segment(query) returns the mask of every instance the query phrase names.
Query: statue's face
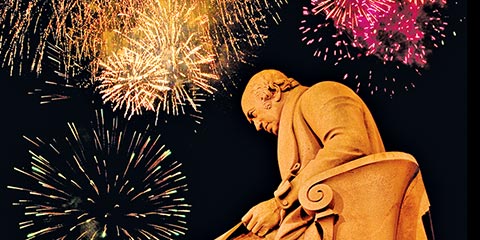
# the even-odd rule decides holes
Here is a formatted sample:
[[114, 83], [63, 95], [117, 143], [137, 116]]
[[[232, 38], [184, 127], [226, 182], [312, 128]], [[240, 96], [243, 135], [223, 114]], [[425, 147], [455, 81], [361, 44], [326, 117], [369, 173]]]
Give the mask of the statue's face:
[[281, 110], [283, 103], [283, 101], [276, 100], [276, 95], [282, 92], [271, 92], [266, 89], [262, 88], [250, 88], [245, 91], [242, 97], [242, 109], [249, 122], [254, 124], [257, 131], [263, 130], [278, 136], [279, 122], [280, 122]]

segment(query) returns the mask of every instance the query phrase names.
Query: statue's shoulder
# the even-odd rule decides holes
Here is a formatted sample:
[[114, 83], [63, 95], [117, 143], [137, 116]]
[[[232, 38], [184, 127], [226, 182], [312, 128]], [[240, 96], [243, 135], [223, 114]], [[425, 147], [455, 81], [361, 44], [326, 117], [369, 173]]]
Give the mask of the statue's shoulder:
[[323, 81], [315, 84], [309, 87], [302, 95], [299, 102], [301, 107], [306, 109], [312, 106], [325, 106], [329, 104], [335, 104], [347, 102], [354, 103], [362, 102], [361, 101], [356, 93], [351, 89], [347, 86], [341, 83], [333, 81]]
[[310, 87], [310, 89], [318, 90], [322, 90], [326, 91], [331, 90], [347, 90], [351, 89], [347, 86], [339, 82], [331, 80], [325, 80], [327, 81], [322, 81], [315, 84]]
[[334, 81], [323, 81], [317, 83], [313, 85], [304, 93], [305, 97], [327, 98], [333, 98], [341, 96], [350, 96], [357, 95], [349, 87], [341, 83]]

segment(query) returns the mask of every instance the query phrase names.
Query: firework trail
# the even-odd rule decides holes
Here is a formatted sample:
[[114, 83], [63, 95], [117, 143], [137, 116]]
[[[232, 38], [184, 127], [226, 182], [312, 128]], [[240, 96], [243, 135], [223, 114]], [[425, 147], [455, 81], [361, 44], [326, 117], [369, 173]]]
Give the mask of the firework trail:
[[[365, 55], [375, 55], [383, 61], [396, 61], [406, 65], [418, 66], [420, 68], [424, 68], [427, 63], [427, 56], [432, 50], [426, 47], [432, 41], [434, 45], [436, 40], [434, 33], [444, 37], [443, 33], [446, 23], [442, 21], [440, 17], [430, 15], [426, 12], [431, 5], [418, 5], [398, 2], [391, 6], [391, 10], [382, 15], [379, 21], [361, 27], [353, 32], [357, 45], [366, 50]], [[437, 14], [439, 9], [433, 9], [432, 14]], [[434, 7], [444, 7], [443, 4]]]
[[[2, 68], [9, 67], [10, 74], [13, 74], [16, 69], [20, 75], [22, 73], [27, 59], [29, 59], [38, 54], [31, 54], [32, 50], [29, 40], [29, 37], [32, 32], [41, 31], [36, 23], [40, 24], [41, 12], [37, 13], [35, 10], [39, 4], [38, 2], [25, 3], [10, 1], [4, 1], [1, 3], [0, 14], [1, 25], [0, 46], [3, 46], [0, 50], [0, 59], [2, 63]], [[37, 48], [41, 50], [43, 47], [40, 42]], [[35, 64], [32, 64], [32, 69], [36, 68]], [[41, 58], [41, 54], [40, 56], [36, 56], [36, 58]], [[38, 66], [36, 70], [40, 70]]]
[[389, 11], [390, 5], [395, 0], [340, 0], [342, 1], [334, 0], [312, 0], [310, 4], [314, 5], [311, 11], [316, 14], [316, 13], [323, 12], [326, 18], [333, 19], [337, 26], [343, 26], [350, 29], [355, 28], [360, 24], [358, 23], [365, 20], [369, 23], [378, 22], [378, 16], [380, 16], [384, 13]]
[[[98, 73], [98, 58], [104, 55], [110, 47], [120, 40], [112, 34], [115, 29], [130, 28], [133, 23], [125, 17], [134, 9], [140, 6], [141, 1], [130, 0], [114, 1], [105, 1], [99, 0], [89, 1], [49, 0], [45, 1], [37, 0], [30, 1], [12, 0], [6, 2], [4, 7], [0, 9], [1, 16], [0, 59], [3, 68], [8, 68], [11, 76], [32, 72], [36, 73], [37, 77], [44, 73], [45, 67], [50, 67], [57, 76], [53, 77], [49, 75], [41, 77], [48, 78], [45, 82], [46, 87], [58, 88], [56, 92], [50, 92], [42, 96], [42, 104], [71, 97], [62, 93], [65, 89], [70, 90], [76, 88], [94, 90], [95, 82], [93, 77]], [[35, 93], [46, 92], [41, 89], [35, 89]]]
[[[131, 27], [130, 23], [124, 19], [117, 13], [128, 13], [130, 9], [137, 7], [139, 2], [126, 0], [109, 3], [105, 1], [82, 1], [52, 0], [42, 1], [38, 0], [30, 1], [16, 1], [12, 0], [6, 2], [1, 10], [2, 22], [2, 37], [0, 41], [2, 48], [2, 67], [10, 67], [10, 74], [17, 72], [20, 76], [24, 71], [32, 71], [38, 74], [42, 73], [42, 65], [48, 43], [53, 43], [69, 54], [62, 59], [67, 67], [73, 64], [89, 64], [105, 47], [105, 41], [102, 41], [103, 35], [118, 27]], [[24, 64], [30, 64], [30, 69], [24, 69]]]
[[119, 31], [119, 36], [127, 42], [119, 52], [114, 52], [105, 59], [100, 59], [99, 64], [102, 69], [101, 74], [96, 78], [100, 83], [98, 88], [105, 102], [112, 102], [115, 109], [125, 109], [125, 113], [128, 117], [141, 114], [143, 110], [162, 111], [176, 115], [185, 113], [183, 107], [188, 105], [197, 111], [198, 105], [195, 100], [196, 94], [200, 89], [210, 94], [217, 90], [208, 83], [220, 78], [210, 70], [214, 63], [214, 55], [211, 44], [208, 40], [206, 20], [206, 15], [200, 11], [198, 6], [194, 4], [187, 6], [186, 2], [169, 0], [150, 2], [135, 12], [137, 22], [134, 28], [123, 33]]
[[300, 30], [304, 36], [301, 40], [308, 45], [315, 45], [316, 49], [313, 55], [327, 61], [330, 55], [335, 64], [344, 59], [352, 60], [358, 58], [362, 53], [356, 49], [360, 46], [356, 42], [357, 36], [354, 31], [365, 27], [360, 25], [365, 25], [377, 23], [380, 16], [390, 10], [393, 0], [344, 0], [340, 1], [330, 0], [312, 0], [308, 6], [303, 6], [302, 14], [306, 17], [301, 21]]
[[256, 57], [256, 50], [265, 44], [269, 34], [268, 30], [272, 24], [278, 25], [282, 21], [280, 10], [287, 4], [288, 0], [276, 0], [272, 1], [254, 0], [209, 0], [204, 2], [204, 7], [209, 11], [209, 28], [211, 39], [214, 44], [214, 49], [216, 58], [215, 65], [215, 71], [226, 80], [221, 82], [224, 89], [228, 91], [228, 84], [236, 86], [234, 81], [238, 68], [243, 64], [252, 65]]
[[[309, 6], [303, 8], [303, 13], [306, 18], [302, 22], [300, 30], [304, 36], [302, 40], [308, 45], [316, 45], [314, 55], [324, 60], [332, 59], [337, 66], [342, 60], [357, 61], [361, 58], [369, 58], [382, 64], [374, 64], [394, 71], [382, 71], [380, 75], [377, 68], [365, 68], [363, 73], [357, 73], [347, 70], [343, 79], [353, 78], [357, 81], [366, 80], [371, 92], [388, 92], [391, 96], [395, 91], [374, 82], [376, 78], [380, 82], [390, 81], [399, 85], [399, 79], [394, 76], [397, 70], [406, 66], [420, 75], [422, 70], [428, 68], [428, 56], [434, 49], [444, 44], [446, 22], [442, 12], [446, 5], [446, 1], [423, 1], [383, 0], [379, 1], [355, 0], [347, 1], [313, 0]], [[403, 83], [404, 88], [414, 87], [414, 83]], [[317, 20], [311, 18], [318, 15]]]
[[45, 141], [39, 138], [23, 137], [36, 147], [29, 151], [31, 158], [30, 167], [13, 169], [27, 180], [25, 186], [8, 186], [9, 189], [20, 191], [22, 197], [14, 205], [22, 207], [25, 211], [24, 219], [19, 224], [19, 228], [26, 233], [26, 239], [175, 239], [186, 234], [186, 219], [191, 207], [186, 201], [185, 194], [187, 190], [186, 177], [181, 173], [181, 163], [168, 159], [172, 152], [159, 143], [159, 136], [150, 136], [147, 131], [134, 131], [127, 128], [119, 118], [106, 119], [102, 110], [96, 112], [98, 117], [90, 129], [77, 128], [72, 122], [68, 124], [70, 132], [64, 139]]
[[304, 11], [305, 18], [301, 22], [300, 30], [303, 36], [301, 40], [308, 46], [311, 46], [314, 50], [313, 56], [317, 57], [325, 62], [332, 62], [332, 64], [337, 65], [340, 61], [345, 59], [350, 60], [356, 58], [360, 51], [356, 48], [352, 46], [352, 37], [344, 30], [340, 30], [335, 25], [332, 19], [327, 19], [319, 18], [315, 15], [310, 13], [308, 9], [304, 7]]

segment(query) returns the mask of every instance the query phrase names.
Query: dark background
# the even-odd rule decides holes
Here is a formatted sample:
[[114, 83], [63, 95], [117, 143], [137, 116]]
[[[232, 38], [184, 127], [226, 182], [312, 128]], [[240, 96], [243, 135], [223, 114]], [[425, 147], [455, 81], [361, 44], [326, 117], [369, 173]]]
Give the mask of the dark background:
[[[258, 57], [248, 65], [242, 66], [234, 80], [236, 86], [229, 86], [227, 90], [220, 88], [215, 97], [210, 97], [201, 106], [203, 119], [197, 124], [187, 117], [170, 118], [167, 123], [158, 125], [156, 129], [162, 136], [163, 141], [173, 153], [171, 157], [183, 163], [189, 187], [188, 200], [192, 205], [188, 220], [187, 239], [214, 239], [235, 225], [250, 207], [273, 196], [273, 192], [279, 182], [276, 159], [276, 138], [265, 133], [256, 131], [245, 119], [240, 107], [240, 97], [247, 80], [257, 71], [267, 68], [275, 68], [307, 85], [324, 80], [338, 80], [355, 89], [356, 81], [342, 81], [345, 72], [355, 69], [382, 68], [378, 63], [368, 60], [337, 66], [332, 66], [311, 55], [313, 50], [300, 41], [301, 35], [298, 29], [301, 16], [301, 4], [293, 1], [281, 10], [282, 22], [277, 26], [272, 26], [266, 45], [258, 49]], [[414, 88], [404, 91], [400, 83], [396, 94], [391, 97], [360, 90], [359, 94], [369, 105], [382, 134], [387, 150], [408, 152], [416, 158], [420, 165], [431, 204], [432, 221], [436, 239], [467, 239], [467, 43], [466, 2], [449, 2], [446, 14], [449, 22], [446, 32], [445, 45], [435, 49], [429, 57], [429, 67], [419, 76], [411, 73], [411, 68], [388, 73], [399, 79], [416, 83]], [[38, 136], [62, 135], [67, 131], [66, 122], [83, 122], [89, 120], [93, 109], [100, 105], [91, 102], [91, 95], [80, 91], [74, 92], [69, 100], [40, 105], [38, 97], [26, 94], [36, 87], [41, 87], [41, 81], [33, 76], [13, 77], [3, 74], [2, 113], [2, 141], [1, 182], [2, 210], [3, 216], [2, 233], [10, 239], [23, 239], [17, 224], [23, 210], [12, 205], [15, 195], [5, 186], [15, 185], [22, 180], [12, 168], [29, 161], [28, 149], [21, 135]], [[140, 125], [151, 122], [150, 115], [133, 117], [132, 123]]]

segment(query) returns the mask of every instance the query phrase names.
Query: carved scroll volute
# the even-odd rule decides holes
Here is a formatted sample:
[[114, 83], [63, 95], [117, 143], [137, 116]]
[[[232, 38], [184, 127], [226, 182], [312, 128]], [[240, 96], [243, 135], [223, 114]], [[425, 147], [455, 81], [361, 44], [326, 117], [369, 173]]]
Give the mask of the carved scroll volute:
[[329, 185], [319, 183], [313, 185], [307, 189], [305, 193], [299, 193], [299, 199], [302, 206], [307, 213], [312, 216], [321, 212], [325, 210], [333, 207], [333, 192]]

